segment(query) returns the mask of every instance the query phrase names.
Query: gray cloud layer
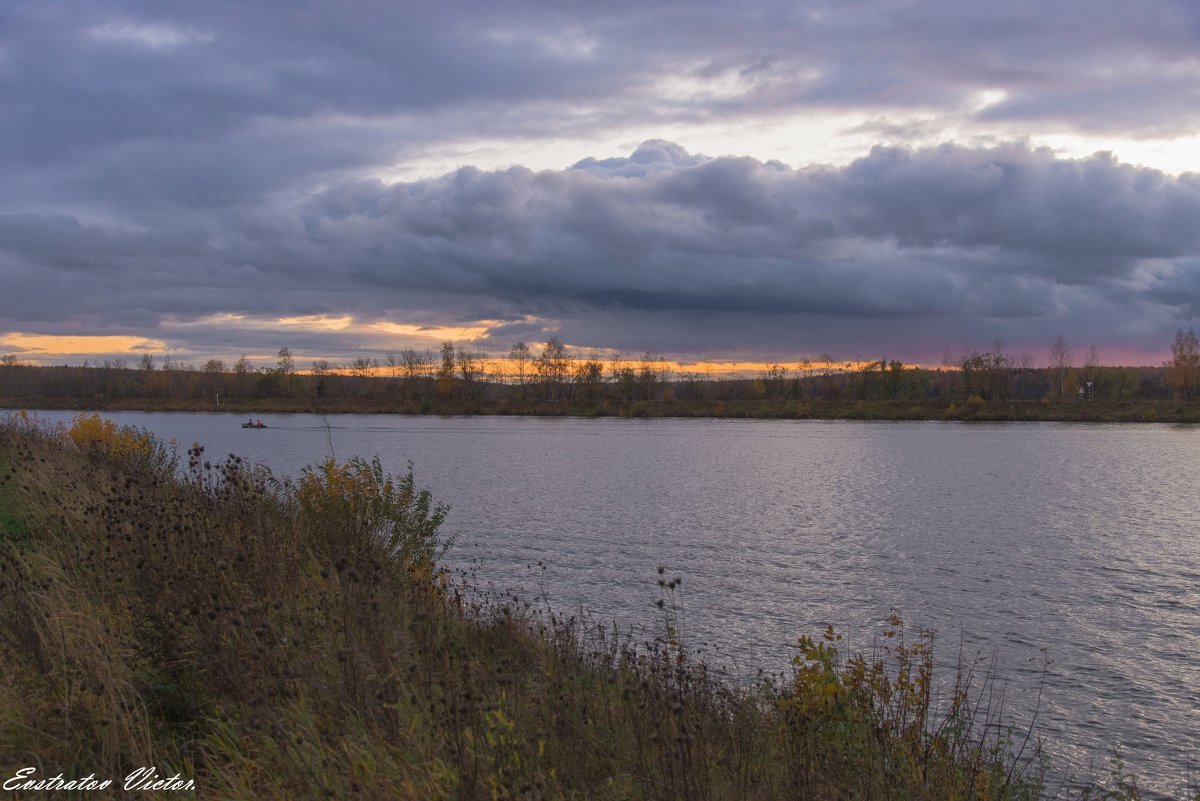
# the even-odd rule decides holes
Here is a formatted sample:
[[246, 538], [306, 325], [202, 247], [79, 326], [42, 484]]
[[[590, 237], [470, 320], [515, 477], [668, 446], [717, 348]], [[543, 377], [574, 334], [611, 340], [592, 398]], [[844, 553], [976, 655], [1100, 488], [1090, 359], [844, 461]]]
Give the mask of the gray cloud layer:
[[[22, 331], [162, 334], [173, 325], [223, 312], [267, 316], [328, 313], [401, 322], [508, 321], [494, 336], [539, 336], [547, 327], [580, 344], [710, 354], [893, 349], [894, 355], [926, 359], [943, 347], [1051, 338], [1058, 330], [1104, 345], [1156, 350], [1196, 312], [1200, 290], [1200, 179], [1124, 165], [1104, 155], [1073, 162], [1021, 144], [911, 150], [881, 147], [848, 166], [792, 169], [778, 162], [695, 155], [670, 142], [648, 141], [626, 158], [600, 154], [559, 171], [461, 169], [435, 179], [387, 185], [371, 176], [448, 143], [482, 137], [526, 142], [607, 127], [792, 115], [828, 108], [956, 114], [971, 119], [1136, 135], [1193, 130], [1198, 118], [1196, 48], [1200, 7], [1182, 2], [1041, 3], [1034, 14], [1021, 4], [874, 1], [776, 4], [509, 3], [308, 5], [211, 2], [169, 9], [156, 3], [12, 4], [0, 7], [0, 278], [5, 288], [0, 328]], [[193, 326], [182, 348], [261, 349], [251, 332]], [[375, 341], [311, 333], [311, 348], [375, 347]], [[983, 89], [1007, 91], [1002, 101], [973, 111]]]
[[[648, 142], [626, 159], [587, 160], [566, 171], [462, 169], [434, 180], [387, 185], [377, 180], [347, 180], [298, 201], [212, 221], [184, 219], [150, 230], [118, 230], [83, 224], [70, 216], [29, 214], [0, 216], [3, 267], [23, 321], [100, 320], [117, 327], [152, 330], [158, 318], [187, 319], [225, 311], [266, 316], [351, 313], [363, 319], [518, 320], [531, 316], [551, 321], [567, 336], [588, 344], [647, 348], [661, 335], [694, 352], [777, 347], [767, 336], [782, 337], [778, 346], [832, 349], [830, 319], [853, 321], [855, 348], [893, 342], [913, 358], [935, 331], [960, 333], [951, 343], [1070, 327], [1114, 343], [1113, 332], [1153, 316], [1147, 335], [1160, 338], [1196, 309], [1200, 235], [1190, 222], [1200, 216], [1200, 179], [1122, 165], [1105, 156], [1070, 162], [1019, 145], [980, 150], [952, 147], [915, 151], [881, 148], [844, 168], [795, 169], [745, 158], [701, 158], [665, 142]], [[692, 338], [663, 334], [672, 320]], [[623, 321], [605, 335], [605, 316]]]

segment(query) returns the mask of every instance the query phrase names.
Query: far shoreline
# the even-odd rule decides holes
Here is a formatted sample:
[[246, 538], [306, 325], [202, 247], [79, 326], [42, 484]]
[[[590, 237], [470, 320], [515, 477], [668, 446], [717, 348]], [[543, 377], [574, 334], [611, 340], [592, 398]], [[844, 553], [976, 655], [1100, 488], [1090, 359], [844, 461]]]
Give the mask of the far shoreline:
[[829, 420], [1105, 423], [1200, 423], [1200, 404], [1175, 400], [1017, 401], [979, 402], [977, 398], [962, 402], [885, 400], [806, 400], [681, 401], [677, 400], [569, 402], [515, 400], [397, 399], [233, 398], [216, 402], [191, 398], [41, 397], [0, 397], [0, 410], [23, 410], [107, 412], [217, 412], [248, 415], [256, 418], [274, 414], [367, 414], [421, 416], [491, 416], [615, 418]]

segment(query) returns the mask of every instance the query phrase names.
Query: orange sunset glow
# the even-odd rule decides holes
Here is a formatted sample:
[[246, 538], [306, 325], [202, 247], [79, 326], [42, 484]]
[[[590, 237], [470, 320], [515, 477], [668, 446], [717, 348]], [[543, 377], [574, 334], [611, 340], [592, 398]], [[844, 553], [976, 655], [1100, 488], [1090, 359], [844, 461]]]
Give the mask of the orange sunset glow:
[[12, 349], [25, 358], [48, 362], [79, 356], [104, 355], [125, 352], [140, 354], [147, 352], [161, 352], [168, 348], [163, 341], [134, 336], [116, 335], [98, 335], [94, 336], [27, 334], [11, 332], [0, 336], [0, 348]]

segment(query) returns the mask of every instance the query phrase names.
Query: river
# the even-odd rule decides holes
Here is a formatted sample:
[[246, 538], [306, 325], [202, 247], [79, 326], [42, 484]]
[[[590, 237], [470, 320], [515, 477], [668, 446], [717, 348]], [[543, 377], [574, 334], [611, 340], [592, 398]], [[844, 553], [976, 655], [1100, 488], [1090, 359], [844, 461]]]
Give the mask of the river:
[[[233, 452], [288, 476], [327, 456], [378, 455], [392, 472], [414, 463], [418, 482], [453, 507], [445, 530], [456, 538], [447, 563], [472, 570], [483, 584], [530, 599], [543, 593], [557, 611], [583, 611], [594, 620], [652, 628], [658, 619], [658, 565], [683, 578], [679, 597], [687, 643], [736, 676], [785, 668], [797, 637], [833, 624], [853, 650], [871, 650], [893, 608], [914, 628], [936, 629], [940, 671], [951, 671], [960, 651], [985, 658], [1007, 686], [1006, 713], [1025, 723], [1042, 688], [1036, 726], [1060, 771], [1105, 772], [1106, 750], [1117, 746], [1147, 787], [1181, 794], [1200, 754], [1200, 510], [1196, 484], [1200, 428], [1161, 425], [997, 424], [861, 422], [277, 415], [264, 430], [241, 430], [237, 414], [127, 412], [106, 415], [121, 423], [145, 426], [183, 451], [198, 440], [212, 458]], [[69, 419], [70, 413], [44, 412], [44, 419]]]

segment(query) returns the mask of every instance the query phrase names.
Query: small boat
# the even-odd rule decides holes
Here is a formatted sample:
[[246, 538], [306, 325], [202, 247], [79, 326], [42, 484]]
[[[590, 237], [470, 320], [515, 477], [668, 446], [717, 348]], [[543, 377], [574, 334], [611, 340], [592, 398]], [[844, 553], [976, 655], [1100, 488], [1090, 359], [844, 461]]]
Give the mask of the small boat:
[[242, 423], [241, 426], [244, 429], [263, 429], [268, 427], [260, 421], [256, 423]]

